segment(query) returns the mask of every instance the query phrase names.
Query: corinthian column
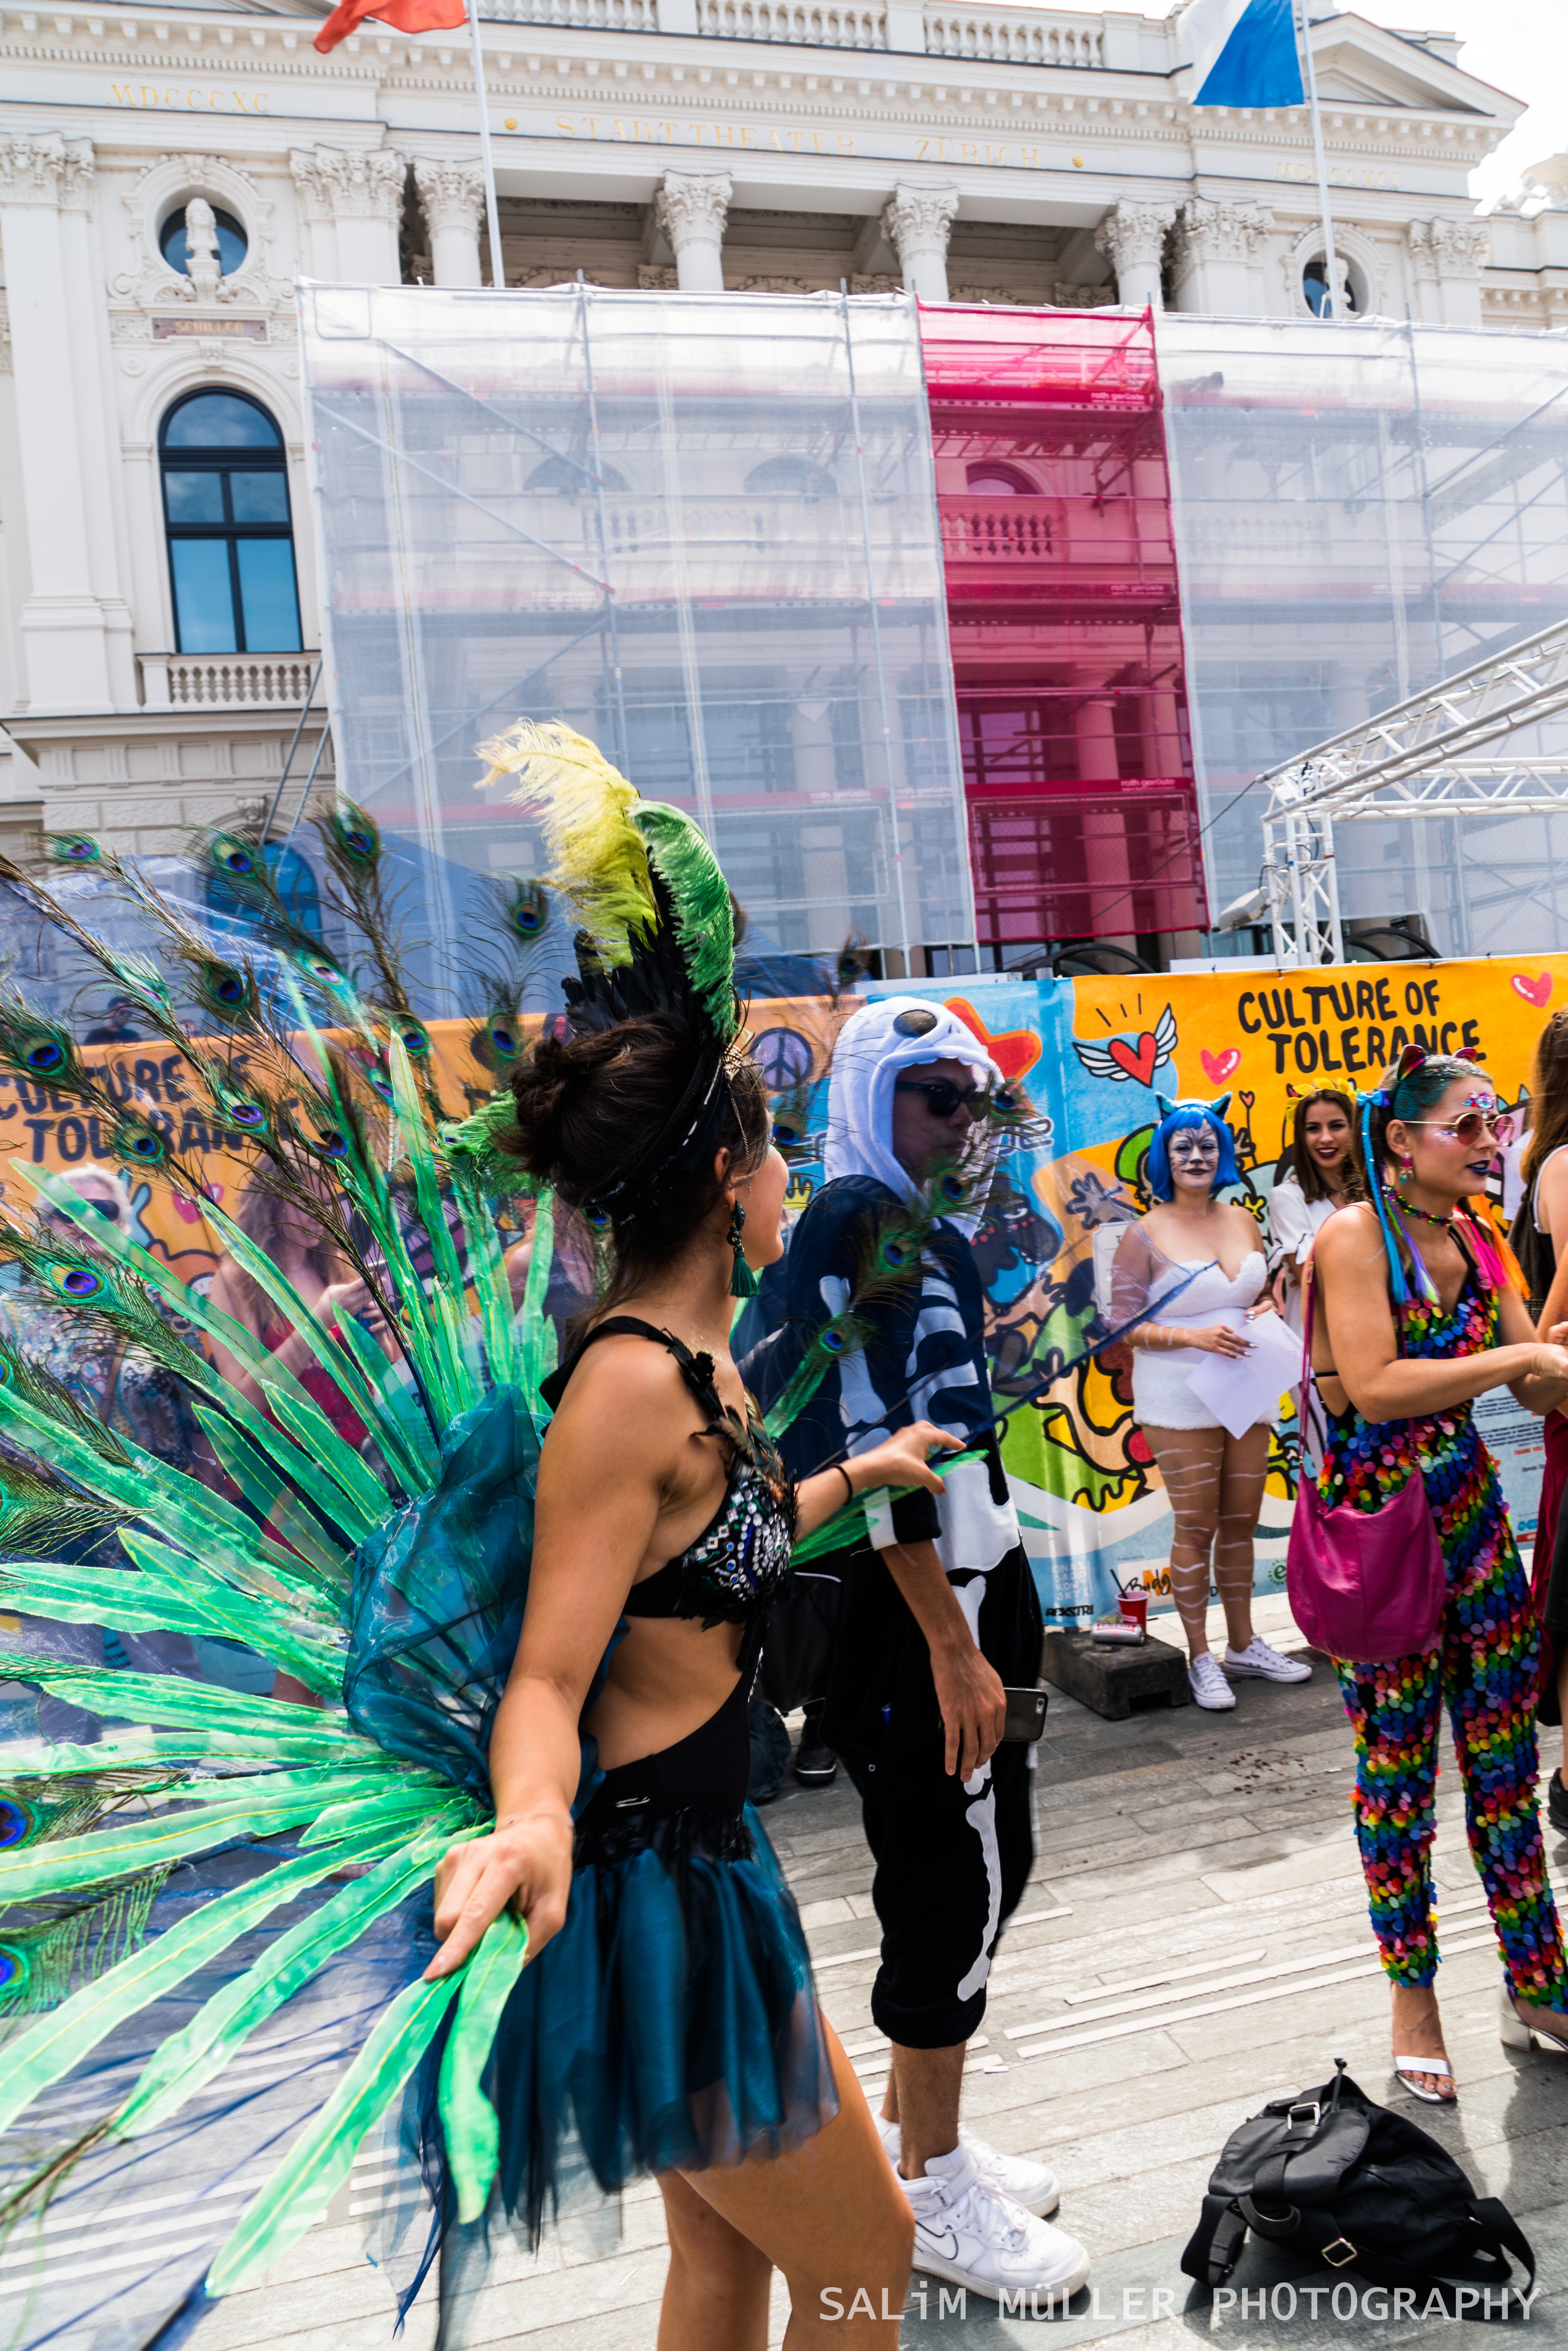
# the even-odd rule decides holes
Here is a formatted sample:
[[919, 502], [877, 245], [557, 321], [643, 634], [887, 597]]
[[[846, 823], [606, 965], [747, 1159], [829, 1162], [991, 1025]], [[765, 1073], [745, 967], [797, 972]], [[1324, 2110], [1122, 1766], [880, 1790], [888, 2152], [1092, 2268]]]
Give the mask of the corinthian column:
[[[85, 196], [93, 172], [91, 142], [64, 140], [57, 133], [0, 135], [0, 241], [5, 256], [17, 416], [18, 463], [31, 588], [20, 613], [30, 710], [112, 710], [117, 699], [104, 610], [97, 590], [89, 507], [88, 435], [103, 429], [100, 402], [92, 396], [99, 379], [72, 329], [78, 313], [98, 317], [97, 290], [80, 270], [86, 238], [68, 254], [61, 232], [60, 198]], [[110, 534], [110, 516], [104, 513], [99, 527]]]
[[432, 261], [436, 285], [478, 287], [482, 282], [478, 237], [485, 207], [482, 167], [478, 162], [414, 158], [413, 166], [416, 185], [430, 232]]
[[946, 257], [950, 229], [960, 201], [956, 187], [898, 184], [883, 214], [883, 228], [898, 256], [905, 288], [926, 302], [945, 302], [949, 298]]
[[656, 218], [675, 256], [678, 289], [697, 291], [723, 291], [722, 239], [734, 184], [727, 174], [695, 174], [667, 172], [655, 196]]
[[1408, 223], [1406, 235], [1420, 315], [1424, 320], [1450, 326], [1480, 327], [1480, 272], [1490, 249], [1490, 232], [1484, 222], [1439, 217]]
[[1254, 204], [1218, 203], [1194, 197], [1183, 205], [1177, 227], [1174, 273], [1177, 309], [1230, 316], [1253, 316], [1262, 310], [1255, 277], [1273, 227], [1273, 215], [1268, 207]]
[[1173, 204], [1143, 204], [1123, 199], [1113, 205], [1095, 233], [1094, 248], [1110, 259], [1116, 277], [1118, 301], [1124, 308], [1163, 309], [1162, 263], [1165, 237], [1175, 225], [1176, 210]]
[[[358, 152], [319, 146], [312, 151], [293, 151], [289, 160], [304, 220], [309, 225], [317, 272], [329, 272], [346, 283], [400, 284], [399, 231], [407, 163], [401, 152], [387, 149]], [[331, 239], [330, 258], [323, 249]]]

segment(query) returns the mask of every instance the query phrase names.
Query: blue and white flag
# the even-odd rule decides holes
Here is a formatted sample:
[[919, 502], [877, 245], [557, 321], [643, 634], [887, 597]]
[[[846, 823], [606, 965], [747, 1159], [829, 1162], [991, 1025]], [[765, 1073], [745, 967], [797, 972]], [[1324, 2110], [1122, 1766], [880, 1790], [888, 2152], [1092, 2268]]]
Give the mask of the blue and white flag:
[[1301, 103], [1303, 91], [1291, 0], [1191, 0], [1181, 19], [1181, 42], [1196, 70], [1192, 105], [1264, 109]]

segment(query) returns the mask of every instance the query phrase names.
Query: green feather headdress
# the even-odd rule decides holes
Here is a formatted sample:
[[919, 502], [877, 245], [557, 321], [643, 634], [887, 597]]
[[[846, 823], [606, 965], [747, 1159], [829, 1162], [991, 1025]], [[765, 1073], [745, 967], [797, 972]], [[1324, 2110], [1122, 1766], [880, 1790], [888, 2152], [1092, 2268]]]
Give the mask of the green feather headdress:
[[515, 799], [541, 807], [551, 863], [549, 880], [578, 910], [577, 980], [565, 983], [570, 1027], [578, 1034], [599, 1032], [637, 1017], [660, 1017], [675, 1021], [690, 1035], [695, 1050], [692, 1078], [670, 1117], [633, 1165], [582, 1207], [624, 1225], [654, 1196], [684, 1187], [713, 1155], [731, 1108], [730, 1067], [743, 1042], [734, 975], [737, 926], [736, 905], [710, 845], [695, 823], [673, 806], [643, 800], [591, 741], [561, 724], [524, 721], [480, 749], [491, 764], [487, 782], [516, 777]]

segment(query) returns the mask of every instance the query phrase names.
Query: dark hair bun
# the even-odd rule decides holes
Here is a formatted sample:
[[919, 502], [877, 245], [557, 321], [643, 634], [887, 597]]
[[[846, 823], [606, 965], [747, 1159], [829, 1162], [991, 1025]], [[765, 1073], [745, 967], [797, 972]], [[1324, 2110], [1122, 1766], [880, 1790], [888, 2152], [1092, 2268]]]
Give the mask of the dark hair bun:
[[[571, 1038], [544, 1033], [511, 1074], [515, 1123], [497, 1134], [497, 1144], [572, 1207], [580, 1207], [629, 1176], [637, 1177], [623, 1203], [612, 1211], [612, 1233], [620, 1269], [616, 1290], [625, 1288], [636, 1264], [664, 1264], [685, 1248], [719, 1196], [713, 1177], [676, 1186], [653, 1184], [655, 1168], [643, 1165], [661, 1134], [676, 1113], [696, 1072], [701, 1046], [685, 1021], [657, 1012]], [[729, 1109], [717, 1140], [742, 1170], [758, 1165], [768, 1142], [767, 1105], [752, 1063], [743, 1059], [729, 1065]]]

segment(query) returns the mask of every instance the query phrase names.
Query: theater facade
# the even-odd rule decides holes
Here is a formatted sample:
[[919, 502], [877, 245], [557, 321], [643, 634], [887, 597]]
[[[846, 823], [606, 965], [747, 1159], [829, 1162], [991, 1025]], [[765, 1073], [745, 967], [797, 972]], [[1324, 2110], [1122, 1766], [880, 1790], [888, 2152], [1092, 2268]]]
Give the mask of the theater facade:
[[[935, 467], [976, 898], [991, 905], [992, 944], [1106, 927], [1084, 843], [1114, 835], [1118, 904], [1151, 859], [1163, 883], [1134, 925], [1149, 954], [1190, 950], [1207, 918], [1158, 387], [1145, 313], [1312, 326], [1326, 276], [1312, 138], [1304, 111], [1193, 110], [1176, 21], [1129, 13], [863, 0], [496, 0], [482, 32], [506, 285], [727, 297], [916, 296], [926, 352]], [[492, 284], [468, 48], [462, 36], [403, 37], [371, 24], [326, 57], [311, 46], [321, 10], [123, 4], [113, 9], [0, 8], [0, 846], [37, 827], [101, 830], [132, 849], [170, 848], [181, 823], [266, 810], [287, 768], [287, 809], [319, 756], [332, 680], [316, 678], [323, 628], [295, 280], [476, 290]], [[1448, 35], [1385, 29], [1346, 12], [1312, 26], [1345, 312], [1360, 322], [1539, 334], [1568, 323], [1568, 159], [1547, 160], [1513, 198], [1480, 216], [1469, 177], [1522, 113], [1522, 101], [1476, 80]], [[1083, 312], [1112, 313], [1082, 347], [1116, 355], [1095, 395], [993, 396], [1003, 346], [1051, 340]], [[1044, 662], [1056, 684], [1020, 717]]]

